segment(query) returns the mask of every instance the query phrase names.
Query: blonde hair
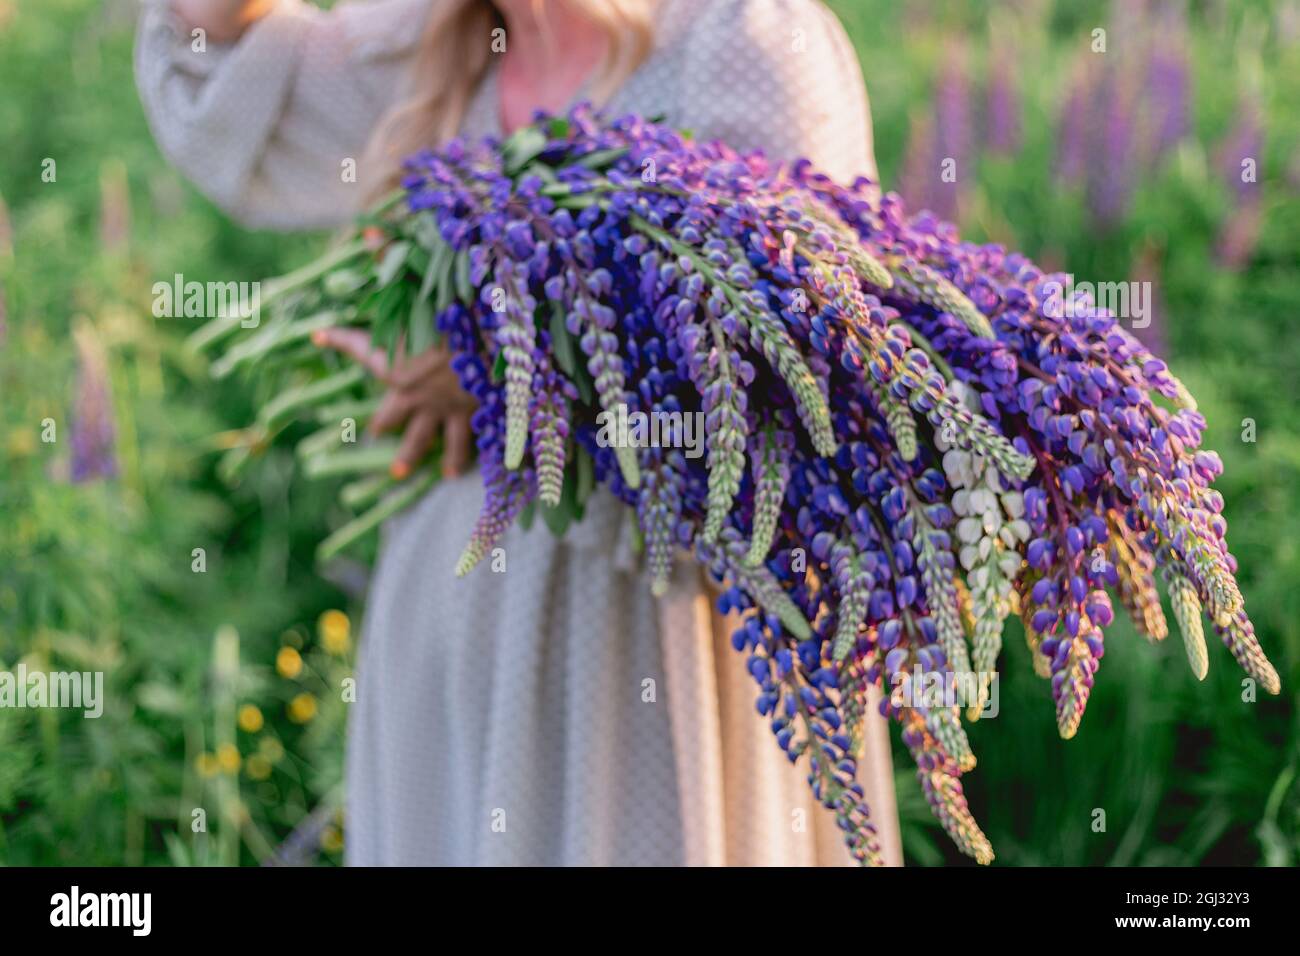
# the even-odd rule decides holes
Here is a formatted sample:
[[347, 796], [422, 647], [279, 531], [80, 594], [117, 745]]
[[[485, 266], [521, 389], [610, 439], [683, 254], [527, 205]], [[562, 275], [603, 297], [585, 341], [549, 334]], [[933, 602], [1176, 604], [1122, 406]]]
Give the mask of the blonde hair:
[[[500, 11], [488, 0], [438, 0], [427, 22], [407, 82], [407, 96], [387, 112], [376, 127], [366, 151], [364, 168], [379, 171], [370, 193], [372, 198], [392, 188], [400, 177], [401, 160], [419, 150], [445, 143], [456, 135], [475, 90], [486, 75], [490, 63], [492, 30], [505, 26]], [[644, 59], [652, 47], [651, 0], [532, 0], [539, 17], [546, 2], [565, 2], [607, 34], [608, 46], [605, 58], [590, 87], [591, 99], [598, 104], [607, 101]]]

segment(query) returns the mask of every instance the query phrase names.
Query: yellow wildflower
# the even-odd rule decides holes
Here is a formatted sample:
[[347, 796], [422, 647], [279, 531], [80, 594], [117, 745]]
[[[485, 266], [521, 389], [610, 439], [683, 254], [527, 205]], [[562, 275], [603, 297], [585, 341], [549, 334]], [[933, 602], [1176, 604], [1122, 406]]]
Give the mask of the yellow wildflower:
[[331, 824], [323, 830], [320, 840], [322, 848], [328, 852], [337, 852], [341, 850], [343, 846], [343, 839], [341, 830], [336, 826]]
[[344, 612], [337, 610], [329, 610], [322, 614], [319, 621], [319, 628], [322, 644], [329, 653], [341, 655], [348, 650], [350, 642], [350, 622], [348, 617]]
[[216, 761], [221, 771], [232, 774], [237, 772], [241, 763], [241, 757], [237, 747], [229, 743], [219, 745], [216, 755]]
[[302, 669], [302, 660], [298, 651], [291, 647], [282, 647], [277, 654], [276, 665], [277, 672], [285, 678], [292, 679], [298, 676]]
[[244, 704], [238, 712], [238, 726], [247, 733], [256, 733], [263, 727], [264, 723], [263, 715], [259, 708], [252, 704]]
[[245, 764], [246, 775], [251, 779], [259, 781], [268, 779], [273, 769], [270, 761], [260, 753], [249, 756]]
[[317, 702], [313, 695], [306, 693], [300, 693], [292, 699], [288, 707], [288, 713], [289, 719], [296, 723], [305, 724], [315, 717], [317, 710]]

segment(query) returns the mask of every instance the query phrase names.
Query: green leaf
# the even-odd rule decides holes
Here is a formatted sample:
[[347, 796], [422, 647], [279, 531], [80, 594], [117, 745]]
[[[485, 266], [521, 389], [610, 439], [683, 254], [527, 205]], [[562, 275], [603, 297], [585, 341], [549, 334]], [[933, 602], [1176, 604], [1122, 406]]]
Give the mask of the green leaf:
[[586, 450], [577, 445], [568, 459], [574, 462], [574, 467], [576, 471], [575, 496], [577, 502], [583, 509], [595, 487], [594, 462]]
[[588, 369], [585, 361], [577, 361], [571, 379], [579, 392], [580, 401], [589, 406], [596, 404], [594, 380]]
[[577, 161], [577, 165], [596, 170], [607, 168], [615, 163], [630, 151], [625, 147], [607, 149], [605, 150], [598, 150], [588, 154]]
[[376, 272], [378, 284], [381, 288], [389, 285], [397, 276], [405, 264], [412, 245], [404, 241], [393, 242], [385, 251]]
[[499, 384], [504, 381], [506, 366], [506, 361], [503, 349], [497, 353], [491, 372], [491, 377], [494, 384]]
[[585, 512], [585, 503], [594, 487], [594, 473], [590, 457], [570, 439], [564, 479], [559, 503], [554, 507], [548, 507], [538, 502], [537, 506], [548, 529], [557, 537], [562, 537], [573, 522], [581, 521]]
[[563, 537], [569, 526], [575, 518], [574, 503], [574, 497], [571, 483], [566, 473], [566, 478], [560, 501], [554, 508], [539, 504], [538, 508], [547, 527], [556, 538]]
[[472, 304], [475, 298], [473, 287], [470, 280], [470, 267], [469, 256], [466, 250], [456, 252], [455, 263], [455, 288], [457, 298], [466, 305]]
[[276, 302], [290, 293], [312, 284], [329, 272], [358, 256], [365, 254], [367, 250], [363, 239], [356, 237], [347, 243], [331, 250], [319, 258], [292, 272], [269, 280], [263, 284], [260, 302], [262, 309], [266, 309]]
[[411, 305], [414, 295], [411, 283], [401, 282], [387, 286], [368, 302], [369, 310], [372, 317], [372, 339], [376, 344], [387, 348], [390, 363], [395, 360], [397, 346], [409, 320]]
[[369, 282], [372, 277], [371, 272], [365, 269], [350, 267], [336, 270], [326, 275], [322, 281], [322, 288], [326, 296], [335, 299], [347, 299], [352, 297]]
[[442, 289], [438, 289], [438, 281], [451, 267], [451, 247], [438, 238], [429, 255], [429, 268], [424, 271], [424, 281], [420, 282], [420, 299], [428, 299], [430, 294], [436, 289], [441, 293]]
[[426, 298], [417, 298], [413, 304], [408, 325], [407, 342], [407, 354], [413, 356], [421, 354], [434, 344], [437, 338], [433, 317], [433, 308]]
[[565, 325], [565, 317], [562, 309], [558, 303], [553, 303], [550, 324], [550, 333], [555, 360], [558, 368], [568, 377], [572, 380], [575, 375], [575, 370], [577, 363], [572, 339]]
[[295, 454], [300, 461], [334, 450], [343, 446], [343, 430], [340, 422], [328, 424], [322, 428], [306, 436], [297, 443], [294, 449]]
[[196, 330], [186, 339], [185, 346], [188, 350], [195, 352], [201, 352], [211, 346], [215, 345], [228, 335], [234, 332], [241, 327], [241, 319], [237, 316], [220, 316], [207, 322]]
[[351, 366], [344, 370], [317, 381], [282, 392], [260, 410], [257, 420], [269, 433], [288, 421], [302, 408], [331, 399], [365, 381], [367, 373], [361, 366]]
[[339, 494], [339, 499], [344, 506], [353, 510], [367, 507], [377, 500], [384, 492], [397, 484], [388, 472], [381, 472], [364, 477], [349, 483], [342, 487]]
[[437, 239], [437, 244], [433, 246], [428, 266], [424, 273], [418, 295], [418, 299], [428, 299], [437, 286], [438, 278], [450, 264], [451, 250], [447, 244]]
[[398, 513], [416, 501], [438, 481], [437, 467], [431, 466], [414, 476], [368, 511], [332, 533], [318, 546], [316, 554], [317, 561], [323, 563], [373, 531], [386, 519]]
[[414, 221], [410, 233], [418, 245], [431, 252], [435, 251], [440, 246], [446, 245], [438, 229], [436, 217], [430, 211], [423, 211], [414, 217]]
[[236, 343], [226, 350], [211, 366], [211, 374], [218, 379], [224, 378], [246, 363], [257, 362], [288, 346], [300, 344], [308, 340], [313, 332], [346, 323], [350, 317], [341, 312], [325, 311], [291, 322], [280, 322], [266, 326], [255, 334]]
[[219, 460], [216, 468], [218, 476], [224, 484], [233, 485], [237, 482], [244, 469], [254, 457], [254, 446], [250, 444], [241, 444], [226, 451]]
[[433, 276], [433, 286], [435, 293], [435, 300], [434, 304], [435, 314], [439, 314], [449, 306], [455, 297], [452, 272], [456, 261], [456, 256], [450, 246], [444, 246], [446, 253], [436, 264], [436, 272], [431, 264], [430, 276]]
[[400, 440], [393, 438], [375, 442], [361, 447], [320, 452], [305, 459], [303, 463], [304, 475], [313, 479], [331, 476], [348, 475], [365, 475], [386, 472], [395, 456]]
[[542, 152], [547, 143], [547, 135], [536, 126], [527, 126], [517, 131], [508, 138], [503, 145], [502, 152], [504, 168], [509, 173], [516, 172]]
[[315, 420], [320, 424], [339, 424], [344, 418], [353, 418], [360, 424], [369, 419], [377, 410], [382, 400], [382, 396], [378, 395], [362, 399], [346, 399], [321, 407], [315, 414]]
[[541, 161], [537, 161], [532, 163], [525, 169], [521, 175], [531, 175], [536, 176], [549, 184], [555, 184], [559, 182], [557, 175], [554, 168]]
[[422, 276], [428, 272], [432, 256], [431, 251], [415, 243], [411, 247], [405, 259], [405, 271], [412, 273], [416, 276]]

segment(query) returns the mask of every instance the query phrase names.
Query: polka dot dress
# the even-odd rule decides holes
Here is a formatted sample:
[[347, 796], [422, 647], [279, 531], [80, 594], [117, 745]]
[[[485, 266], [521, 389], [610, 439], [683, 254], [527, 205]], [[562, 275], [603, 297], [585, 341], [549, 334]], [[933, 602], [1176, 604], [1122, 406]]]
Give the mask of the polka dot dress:
[[[347, 858], [354, 865], [829, 865], [849, 862], [832, 819], [810, 796], [803, 767], [791, 767], [753, 706], [756, 689], [728, 640], [736, 622], [718, 616], [700, 571], [682, 555], [668, 595], [653, 599], [647, 575], [632, 552], [624, 510], [607, 492], [594, 495], [585, 518], [560, 540], [543, 527], [510, 530], [496, 554], [463, 580], [451, 573], [483, 499], [476, 472], [441, 484], [388, 526], [368, 599], [347, 752]], [[154, 133], [173, 162], [230, 213], [250, 225], [299, 228], [346, 223], [361, 191], [338, 173], [345, 160], [361, 155], [375, 120], [396, 95], [433, 0], [391, 0], [346, 4], [329, 13], [287, 0], [232, 47], [208, 45], [202, 51], [159, 3], [145, 9], [137, 44], [137, 78]], [[837, 179], [874, 173], [865, 87], [849, 41], [832, 15], [814, 0], [664, 0], [658, 6], [655, 49], [609, 103], [611, 110], [658, 114], [696, 134], [782, 157], [807, 156]], [[873, 713], [860, 774], [889, 862], [901, 863], [886, 722]], [[490, 69], [463, 121], [467, 136], [498, 132], [495, 70]]]

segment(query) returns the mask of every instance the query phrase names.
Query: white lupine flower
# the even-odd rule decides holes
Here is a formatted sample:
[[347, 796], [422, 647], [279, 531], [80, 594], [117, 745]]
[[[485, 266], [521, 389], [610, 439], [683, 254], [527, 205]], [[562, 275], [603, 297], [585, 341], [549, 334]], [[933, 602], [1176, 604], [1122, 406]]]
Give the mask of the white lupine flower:
[[[941, 463], [946, 476], [953, 489], [951, 504], [956, 517], [957, 559], [966, 573], [966, 582], [971, 595], [971, 608], [975, 623], [973, 668], [976, 673], [993, 671], [1000, 648], [1002, 623], [1009, 612], [1012, 584], [1022, 565], [1018, 545], [1029, 540], [1031, 529], [1024, 519], [1025, 507], [1021, 493], [1010, 488], [1000, 471], [979, 454], [951, 446], [937, 433], [935, 440], [942, 453]], [[978, 396], [962, 382], [955, 382], [952, 389], [967, 406], [978, 406]]]

